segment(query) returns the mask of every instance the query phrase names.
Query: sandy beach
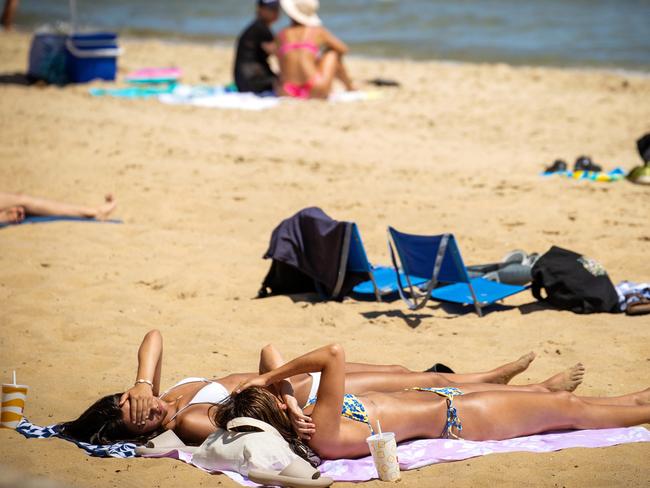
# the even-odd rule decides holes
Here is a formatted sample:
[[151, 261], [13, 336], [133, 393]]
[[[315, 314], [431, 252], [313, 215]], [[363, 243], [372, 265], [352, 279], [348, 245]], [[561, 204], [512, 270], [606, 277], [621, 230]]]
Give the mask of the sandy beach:
[[[402, 364], [419, 371], [441, 360], [458, 371], [487, 370], [531, 350], [539, 357], [514, 383], [540, 380], [582, 360], [588, 375], [578, 394], [615, 395], [650, 387], [650, 316], [600, 315], [583, 316], [536, 307], [530, 292], [513, 297], [480, 320], [474, 313], [450, 314], [436, 304], [410, 314], [402, 302], [313, 303], [282, 297], [253, 300], [270, 263], [261, 259], [276, 223], [306, 206], [320, 206], [333, 218], [358, 222], [372, 262], [388, 264], [384, 232], [388, 224], [407, 232], [427, 234], [454, 232], [467, 263], [495, 262], [511, 249], [544, 252], [554, 243], [601, 261], [614, 282], [650, 280], [649, 188], [622, 181], [610, 184], [539, 177], [540, 170], [560, 156], [570, 162], [585, 153], [607, 169], [640, 165], [634, 140], [650, 130], [650, 76], [599, 71], [350, 58], [350, 70], [357, 79], [388, 77], [402, 82], [400, 89], [383, 89], [378, 100], [335, 105], [321, 102], [288, 103], [261, 113], [163, 105], [155, 100], [137, 101], [90, 97], [87, 84], [65, 88], [0, 84], [0, 189], [98, 205], [107, 191], [115, 194], [122, 225], [57, 223], [0, 229], [0, 373], [5, 382], [16, 368], [19, 381], [31, 386], [25, 415], [39, 426], [72, 419], [101, 395], [124, 390], [134, 381], [137, 347], [147, 330], [159, 327], [165, 339], [164, 385], [186, 376], [217, 376], [232, 372], [256, 370], [260, 347], [272, 341], [288, 358], [328, 342], [341, 342], [350, 361]], [[546, 454], [501, 454], [404, 472], [400, 486], [412, 487], [452, 484], [456, 486], [645, 486], [650, 478], [650, 444], [634, 444], [602, 449], [575, 449]], [[8, 430], [0, 430], [0, 464], [30, 476], [42, 476], [70, 486], [120, 487], [238, 486], [224, 476], [211, 476], [176, 461], [95, 459], [63, 440], [28, 440]], [[144, 66], [180, 66], [188, 83], [217, 84], [230, 82], [232, 51], [215, 46], [125, 40], [119, 75]], [[0, 36], [0, 75], [25, 72], [30, 36], [4, 32]]]

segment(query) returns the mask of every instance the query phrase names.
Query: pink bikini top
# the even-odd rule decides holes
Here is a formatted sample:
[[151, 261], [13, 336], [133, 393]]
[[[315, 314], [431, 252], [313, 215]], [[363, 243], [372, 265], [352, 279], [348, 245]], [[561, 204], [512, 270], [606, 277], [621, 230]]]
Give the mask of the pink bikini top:
[[[320, 47], [311, 40], [307, 40], [299, 42], [286, 42], [286, 32], [283, 30], [279, 35], [281, 43], [279, 50], [279, 55], [282, 56], [291, 51], [304, 49], [312, 52], [316, 56], [320, 51]], [[310, 29], [306, 32], [309, 33]]]

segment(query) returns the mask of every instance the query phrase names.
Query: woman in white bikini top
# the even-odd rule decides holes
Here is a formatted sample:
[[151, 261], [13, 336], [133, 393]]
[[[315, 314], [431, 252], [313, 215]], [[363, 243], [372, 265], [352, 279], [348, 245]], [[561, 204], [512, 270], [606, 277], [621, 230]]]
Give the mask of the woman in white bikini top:
[[[138, 368], [135, 385], [125, 392], [104, 397], [91, 406], [77, 420], [60, 424], [64, 434], [79, 441], [104, 444], [120, 441], [143, 442], [166, 430], [172, 430], [187, 444], [201, 444], [217, 427], [209, 410], [219, 407], [240, 384], [258, 376], [258, 372], [233, 374], [214, 380], [193, 377], [184, 379], [159, 395], [162, 355], [162, 336], [158, 330], [152, 330], [145, 335], [138, 352]], [[486, 373], [460, 374], [448, 374], [413, 372], [401, 366], [381, 366], [353, 363], [346, 363], [346, 393], [359, 394], [370, 391], [391, 392], [413, 387], [462, 387], [466, 392], [502, 389], [514, 389], [528, 391], [546, 391], [577, 386], [581, 378], [573, 378], [571, 385], [552, 378], [541, 384], [524, 386], [505, 385], [510, 379], [527, 368], [535, 356], [531, 354]], [[281, 405], [288, 412], [294, 428], [301, 437], [308, 439], [315, 431], [311, 418], [303, 413], [303, 406], [314, 402], [320, 384], [320, 372], [295, 376], [270, 387]], [[261, 350], [260, 373], [275, 369], [285, 362], [275, 347], [268, 345]]]

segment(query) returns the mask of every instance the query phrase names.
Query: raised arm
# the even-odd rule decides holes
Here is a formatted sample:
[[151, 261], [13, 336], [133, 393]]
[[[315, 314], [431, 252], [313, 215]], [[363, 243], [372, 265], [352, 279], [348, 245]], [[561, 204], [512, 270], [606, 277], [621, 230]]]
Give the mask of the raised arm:
[[140, 424], [144, 424], [152, 408], [156, 407], [154, 397], [159, 395], [161, 374], [163, 347], [162, 335], [157, 329], [153, 329], [146, 334], [143, 339], [138, 351], [138, 366], [134, 386], [124, 393], [120, 400], [120, 406], [124, 404], [127, 400], [130, 402], [130, 416], [133, 423]]
[[317, 431], [312, 437], [310, 445], [322, 455], [326, 456], [333, 452], [339, 440], [345, 379], [345, 354], [343, 348], [337, 344], [332, 344], [312, 351], [256, 378], [249, 380], [236, 389], [236, 393], [249, 386], [267, 386], [283, 379], [302, 373], [321, 372], [321, 379], [318, 391], [318, 400], [311, 416], [317, 427]]
[[[289, 380], [283, 379], [277, 385], [278, 390], [287, 409], [289, 416], [294, 428], [301, 438], [309, 440], [315, 431], [315, 427], [310, 417], [304, 414], [301, 407], [296, 400], [293, 388]], [[284, 359], [278, 349], [273, 344], [269, 344], [261, 350], [260, 356], [259, 373], [263, 374], [280, 367], [285, 363]]]

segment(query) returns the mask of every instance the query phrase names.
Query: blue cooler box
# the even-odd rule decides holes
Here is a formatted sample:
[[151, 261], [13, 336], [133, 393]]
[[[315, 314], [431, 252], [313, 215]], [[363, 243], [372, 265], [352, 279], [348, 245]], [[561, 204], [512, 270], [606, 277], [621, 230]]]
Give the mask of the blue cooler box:
[[116, 77], [117, 61], [121, 51], [117, 44], [117, 34], [111, 33], [93, 33], [91, 34], [74, 34], [68, 37], [66, 42], [67, 56], [67, 66], [69, 81], [75, 83], [82, 83], [97, 79], [113, 81]]

